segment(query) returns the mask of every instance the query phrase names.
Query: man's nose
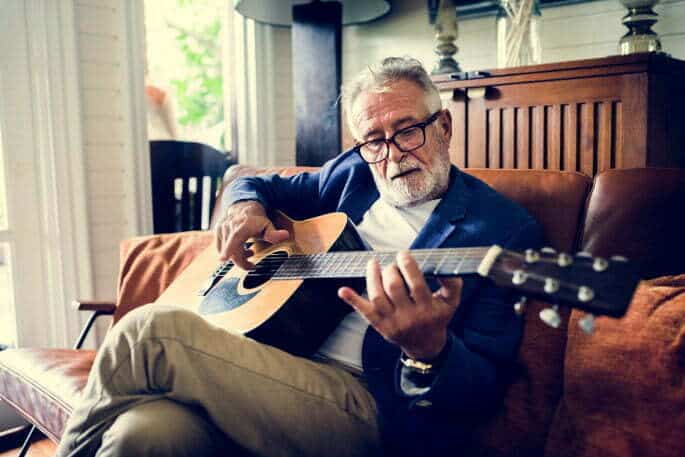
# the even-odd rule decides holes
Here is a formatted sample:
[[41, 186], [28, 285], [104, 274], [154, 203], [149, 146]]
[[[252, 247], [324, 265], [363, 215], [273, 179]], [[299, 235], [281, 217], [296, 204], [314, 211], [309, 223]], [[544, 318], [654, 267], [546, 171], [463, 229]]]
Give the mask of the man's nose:
[[406, 153], [401, 151], [394, 142], [390, 141], [389, 143], [388, 141], [388, 159], [395, 162], [399, 163], [403, 158]]

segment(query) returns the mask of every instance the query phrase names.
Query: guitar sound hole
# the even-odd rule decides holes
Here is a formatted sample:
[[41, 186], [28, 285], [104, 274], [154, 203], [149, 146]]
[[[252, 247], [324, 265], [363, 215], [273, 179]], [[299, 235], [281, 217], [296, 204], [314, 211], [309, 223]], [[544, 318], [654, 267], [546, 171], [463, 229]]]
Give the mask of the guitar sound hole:
[[256, 269], [249, 272], [243, 281], [243, 287], [247, 289], [255, 288], [260, 286], [272, 278], [275, 273], [288, 256], [287, 252], [283, 251], [275, 251], [259, 261], [256, 265]]

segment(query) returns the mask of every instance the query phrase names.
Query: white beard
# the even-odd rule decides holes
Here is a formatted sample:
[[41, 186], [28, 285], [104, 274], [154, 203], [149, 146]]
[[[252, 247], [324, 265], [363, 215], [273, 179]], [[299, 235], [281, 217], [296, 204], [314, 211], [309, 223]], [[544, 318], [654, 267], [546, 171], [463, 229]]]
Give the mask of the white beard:
[[[447, 154], [435, 154], [431, 164], [426, 166], [408, 152], [399, 163], [388, 160], [386, 168], [386, 178], [382, 177], [374, 166], [370, 166], [374, 180], [379, 191], [381, 198], [389, 204], [396, 207], [403, 207], [414, 206], [439, 197], [445, 192], [449, 183], [449, 171], [451, 165]], [[410, 169], [419, 169], [419, 170], [393, 180], [392, 177]]]

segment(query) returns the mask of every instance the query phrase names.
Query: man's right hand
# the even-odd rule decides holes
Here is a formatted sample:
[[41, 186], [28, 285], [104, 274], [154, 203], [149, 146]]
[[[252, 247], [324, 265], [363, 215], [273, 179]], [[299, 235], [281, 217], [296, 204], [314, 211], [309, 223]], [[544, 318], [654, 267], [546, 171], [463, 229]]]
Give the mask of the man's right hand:
[[245, 242], [251, 238], [257, 238], [272, 243], [278, 243], [289, 239], [289, 234], [287, 230], [277, 230], [266, 214], [265, 208], [258, 201], [241, 201], [230, 206], [221, 222], [217, 226], [215, 231], [216, 237], [216, 245], [221, 261], [231, 260], [238, 266], [247, 270], [255, 269], [255, 265], [247, 260], [254, 253], [250, 250], [245, 248]]

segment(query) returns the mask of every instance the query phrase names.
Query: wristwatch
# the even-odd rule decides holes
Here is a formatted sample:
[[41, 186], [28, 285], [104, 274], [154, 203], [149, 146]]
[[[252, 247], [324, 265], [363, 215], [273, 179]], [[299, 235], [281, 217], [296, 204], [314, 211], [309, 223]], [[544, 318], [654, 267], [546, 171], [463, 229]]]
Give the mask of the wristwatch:
[[400, 362], [408, 369], [414, 372], [422, 374], [428, 374], [432, 373], [435, 369], [435, 363], [429, 363], [414, 359], [410, 358], [403, 352], [400, 357]]
[[448, 334], [448, 338], [444, 347], [435, 359], [430, 362], [427, 362], [411, 358], [402, 352], [400, 357], [400, 361], [404, 367], [413, 372], [425, 375], [426, 374], [432, 374], [438, 370], [446, 358], [451, 346], [452, 341], [450, 336]]

